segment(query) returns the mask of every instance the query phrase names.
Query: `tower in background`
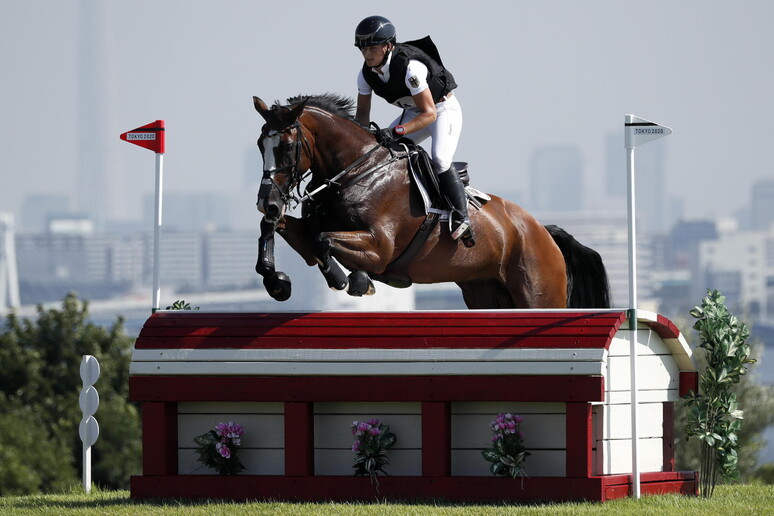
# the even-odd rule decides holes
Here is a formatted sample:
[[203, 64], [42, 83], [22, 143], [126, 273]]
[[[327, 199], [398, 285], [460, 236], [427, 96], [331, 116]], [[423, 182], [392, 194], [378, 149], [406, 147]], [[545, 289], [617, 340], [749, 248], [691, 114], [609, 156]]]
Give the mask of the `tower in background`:
[[533, 153], [530, 162], [530, 207], [531, 211], [550, 212], [558, 212], [579, 211], [583, 209], [584, 192], [583, 187], [583, 162], [579, 149], [570, 145], [551, 145], [537, 148]]
[[108, 200], [109, 170], [107, 164], [107, 151], [110, 147], [106, 140], [107, 130], [107, 84], [105, 67], [107, 63], [106, 39], [103, 33], [105, 25], [105, 10], [108, 3], [95, 0], [86, 0], [79, 3], [80, 37], [79, 47], [78, 122], [78, 136], [77, 179], [75, 197], [75, 210], [92, 218], [99, 229], [104, 229], [107, 216]]

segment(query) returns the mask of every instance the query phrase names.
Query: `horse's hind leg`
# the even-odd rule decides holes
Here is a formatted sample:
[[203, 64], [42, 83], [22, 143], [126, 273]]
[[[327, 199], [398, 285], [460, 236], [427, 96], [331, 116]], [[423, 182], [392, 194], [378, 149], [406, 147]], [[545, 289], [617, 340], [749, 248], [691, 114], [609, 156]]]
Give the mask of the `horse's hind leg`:
[[565, 265], [563, 255], [547, 231], [535, 221], [523, 235], [523, 243], [520, 250], [512, 251], [506, 270], [506, 286], [512, 298], [515, 308], [565, 308], [567, 303], [567, 282]]
[[458, 282], [457, 284], [461, 289], [466, 306], [470, 309], [504, 309], [515, 308], [511, 295], [507, 289], [502, 284], [495, 280], [489, 280], [487, 281], [478, 281]]

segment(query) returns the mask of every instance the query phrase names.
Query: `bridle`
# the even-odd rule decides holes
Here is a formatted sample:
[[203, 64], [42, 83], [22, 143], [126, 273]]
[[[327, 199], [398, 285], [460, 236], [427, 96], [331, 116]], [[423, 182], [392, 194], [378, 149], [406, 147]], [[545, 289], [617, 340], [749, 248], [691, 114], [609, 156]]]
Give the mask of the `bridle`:
[[[303, 133], [300, 122], [296, 120], [292, 124], [280, 130], [270, 130], [263, 126], [260, 138], [279, 138], [284, 134], [291, 134], [295, 130], [294, 140], [291, 144], [294, 150], [292, 162], [268, 170], [264, 169], [258, 195], [258, 201], [268, 198], [272, 190], [276, 189], [283, 203], [287, 204], [291, 201], [298, 198], [292, 194], [293, 187], [297, 188], [299, 197], [301, 195], [300, 186], [305, 177], [305, 172], [301, 171], [300, 166], [302, 155], [302, 144], [306, 147], [310, 160], [314, 159], [310, 143]], [[286, 192], [276, 181], [274, 176], [278, 173], [283, 173], [290, 169], [289, 180], [286, 184]]]

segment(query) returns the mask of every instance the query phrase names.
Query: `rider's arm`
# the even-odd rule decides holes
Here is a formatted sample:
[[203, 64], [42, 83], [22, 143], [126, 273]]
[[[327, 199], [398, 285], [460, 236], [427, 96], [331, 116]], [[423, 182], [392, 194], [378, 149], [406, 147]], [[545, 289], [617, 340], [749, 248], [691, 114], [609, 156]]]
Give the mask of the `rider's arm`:
[[417, 132], [432, 124], [436, 120], [437, 116], [436, 110], [431, 91], [427, 82], [428, 70], [424, 64], [416, 60], [411, 60], [407, 67], [405, 79], [405, 83], [411, 94], [416, 108], [420, 112], [417, 116], [407, 123], [403, 124], [406, 134]]
[[368, 125], [370, 121], [370, 115], [372, 95], [370, 94], [366, 95], [358, 94], [357, 99], [356, 120], [364, 125]]
[[408, 134], [419, 131], [436, 121], [437, 114], [434, 102], [429, 87], [421, 92], [412, 96], [415, 104], [420, 113], [414, 118], [403, 125], [405, 129], [405, 133]]
[[358, 91], [356, 112], [355, 119], [360, 123], [366, 126], [370, 123], [370, 115], [372, 95], [372, 89], [365, 79], [362, 69], [358, 71], [357, 80], [357, 91]]

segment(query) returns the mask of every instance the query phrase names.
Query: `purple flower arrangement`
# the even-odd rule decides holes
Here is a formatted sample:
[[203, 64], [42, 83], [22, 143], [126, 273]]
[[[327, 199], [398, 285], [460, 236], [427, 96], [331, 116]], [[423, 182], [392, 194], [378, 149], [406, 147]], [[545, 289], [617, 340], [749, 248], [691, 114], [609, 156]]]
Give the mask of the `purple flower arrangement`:
[[354, 421], [351, 426], [352, 433], [355, 437], [352, 447], [355, 458], [353, 464], [355, 471], [354, 476], [370, 476], [373, 481], [379, 472], [386, 474], [383, 466], [391, 464], [386, 451], [393, 446], [397, 439], [395, 434], [390, 431], [389, 425], [384, 425], [377, 419], [370, 419], [366, 421]]
[[198, 461], [209, 467], [214, 468], [221, 475], [235, 475], [245, 468], [238, 459], [237, 450], [240, 445], [244, 430], [243, 426], [232, 422], [220, 422], [211, 430], [194, 438], [194, 440], [198, 446], [196, 450], [199, 455]]
[[526, 458], [530, 453], [526, 451], [524, 444], [525, 435], [520, 429], [520, 425], [523, 421], [523, 417], [507, 413], [501, 413], [490, 423], [490, 427], [493, 432], [492, 441], [492, 447], [482, 451], [483, 458], [491, 463], [490, 470], [495, 476], [509, 476], [513, 478], [525, 475], [524, 470]]

